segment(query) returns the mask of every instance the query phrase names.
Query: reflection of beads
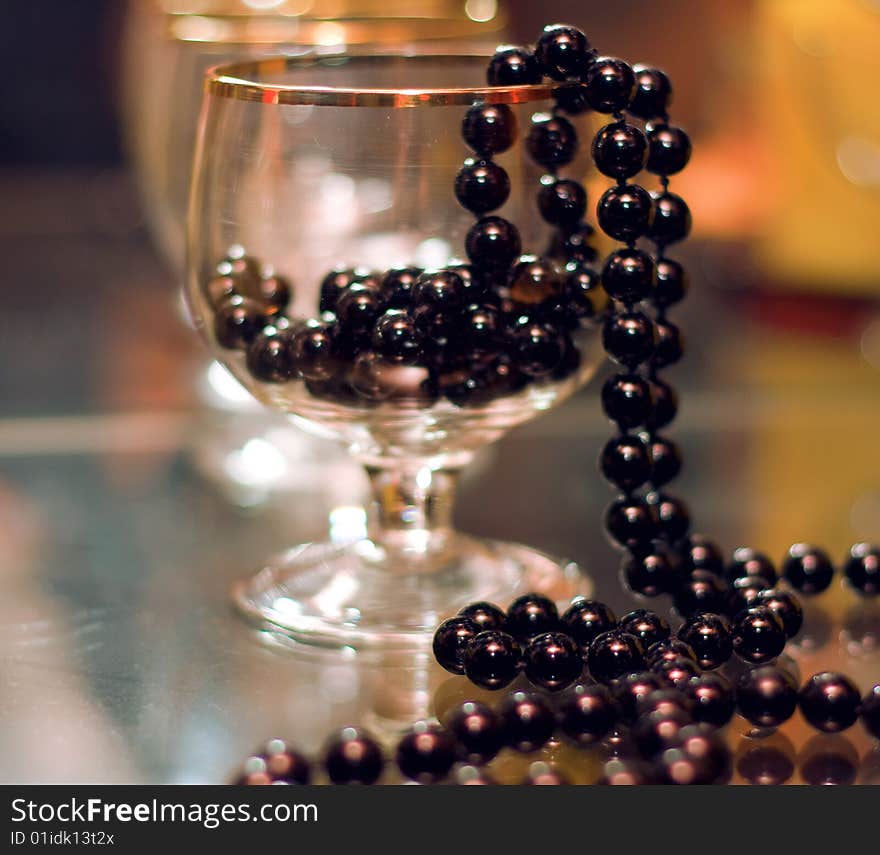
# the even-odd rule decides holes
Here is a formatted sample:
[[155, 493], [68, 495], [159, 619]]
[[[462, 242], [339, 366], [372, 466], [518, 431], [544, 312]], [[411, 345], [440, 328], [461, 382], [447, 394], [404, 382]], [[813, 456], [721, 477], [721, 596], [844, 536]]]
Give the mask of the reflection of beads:
[[729, 681], [718, 673], [704, 673], [689, 680], [684, 689], [685, 695], [692, 703], [692, 711], [694, 718], [698, 721], [721, 727], [729, 722], [735, 710], [735, 697], [733, 689]]
[[549, 741], [555, 727], [555, 718], [553, 712], [541, 696], [522, 692], [516, 692], [503, 701], [498, 710], [506, 745], [516, 751], [526, 753], [538, 750]]
[[467, 701], [451, 712], [446, 719], [446, 727], [458, 742], [463, 756], [468, 762], [485, 763], [493, 759], [503, 745], [504, 735], [501, 722], [497, 714], [487, 706], [477, 702]]

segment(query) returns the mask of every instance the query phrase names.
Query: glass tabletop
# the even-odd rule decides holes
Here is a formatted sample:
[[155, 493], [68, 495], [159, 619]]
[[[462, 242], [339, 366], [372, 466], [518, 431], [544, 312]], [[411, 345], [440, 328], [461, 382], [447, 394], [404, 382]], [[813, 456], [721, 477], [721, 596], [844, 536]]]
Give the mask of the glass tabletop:
[[[359, 722], [389, 739], [406, 723], [482, 693], [426, 660], [299, 647], [245, 623], [230, 607], [228, 589], [276, 550], [324, 535], [329, 517], [341, 536], [361, 523], [357, 508], [365, 489], [361, 474], [335, 449], [252, 409], [206, 406], [207, 356], [183, 319], [175, 283], [151, 250], [130, 183], [123, 172], [10, 172], [3, 176], [5, 200], [0, 229], [7, 287], [0, 359], [4, 397], [0, 406], [0, 723], [0, 779], [4, 782], [224, 782], [243, 756], [268, 737], [282, 735], [312, 752], [333, 726]], [[690, 347], [684, 364], [669, 374], [684, 399], [674, 433], [687, 458], [679, 489], [688, 500], [699, 531], [711, 532], [727, 550], [749, 543], [779, 558], [792, 542], [810, 539], [840, 559], [852, 541], [877, 539], [880, 528], [880, 453], [875, 426], [880, 411], [880, 322], [869, 304], [751, 290], [761, 271], [744, 269], [735, 248], [696, 242], [687, 260], [694, 277], [693, 295], [680, 315]], [[514, 432], [483, 454], [463, 484], [457, 520], [465, 531], [522, 542], [577, 561], [591, 577], [595, 595], [620, 612], [638, 605], [618, 583], [619, 556], [605, 541], [599, 518], [611, 495], [594, 464], [609, 431], [598, 404], [599, 378], [560, 409]], [[839, 737], [819, 736], [797, 716], [771, 736], [756, 738], [739, 718], [726, 729], [736, 756], [734, 783], [786, 774], [788, 782], [880, 781], [880, 750], [859, 724]], [[786, 653], [801, 679], [826, 668], [845, 671], [865, 689], [880, 678], [880, 602], [859, 599], [837, 580], [825, 594], [806, 601], [806, 629]], [[278, 470], [266, 434], [288, 442], [284, 479], [270, 482], [259, 473]], [[598, 774], [598, 763], [581, 756], [574, 774], [585, 781]], [[501, 758], [499, 776], [515, 777], [523, 758]], [[638, 604], [666, 611], [665, 600]]]

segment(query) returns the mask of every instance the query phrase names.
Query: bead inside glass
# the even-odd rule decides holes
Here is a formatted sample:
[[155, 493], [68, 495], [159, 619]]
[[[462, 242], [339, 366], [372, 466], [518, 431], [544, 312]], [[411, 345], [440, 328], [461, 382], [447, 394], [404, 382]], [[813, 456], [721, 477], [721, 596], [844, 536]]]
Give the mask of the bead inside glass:
[[[516, 116], [521, 138], [494, 159], [509, 175], [512, 192], [501, 209], [488, 213], [512, 221], [520, 231], [523, 253], [542, 255], [552, 236], [535, 203], [543, 170], [529, 159], [522, 139], [533, 113], [553, 110], [552, 88], [543, 86], [485, 88], [486, 56], [417, 55], [278, 58], [213, 69], [207, 81], [197, 147], [189, 217], [187, 294], [192, 315], [215, 355], [259, 401], [286, 414], [305, 429], [340, 440], [365, 465], [374, 492], [365, 532], [336, 533], [325, 543], [296, 546], [236, 588], [235, 600], [245, 613], [284, 629], [304, 642], [362, 647], [423, 647], [440, 620], [477, 598], [505, 603], [524, 590], [540, 590], [561, 601], [585, 590], [587, 580], [577, 568], [521, 546], [476, 539], [457, 532], [450, 521], [456, 477], [477, 449], [570, 396], [592, 376], [602, 356], [596, 325], [587, 320], [566, 332], [568, 362], [552, 372], [486, 395], [469, 392], [469, 377], [485, 378], [485, 359], [457, 352], [454, 377], [443, 351], [414, 365], [393, 365], [373, 354], [369, 336], [347, 350], [333, 379], [268, 382], [255, 377], [245, 349], [218, 332], [217, 277], [248, 265], [289, 282], [292, 296], [282, 315], [266, 321], [289, 338], [308, 325], [340, 323], [319, 310], [321, 282], [334, 268], [381, 272], [411, 265], [426, 271], [469, 263], [463, 243], [476, 217], [458, 203], [452, 186], [464, 159], [474, 155], [461, 139], [462, 118], [474, 104], [509, 104]], [[590, 159], [584, 155], [565, 169], [570, 177], [583, 177]], [[442, 347], [428, 330], [422, 342], [426, 355]], [[450, 352], [460, 331], [455, 322], [442, 340]]]

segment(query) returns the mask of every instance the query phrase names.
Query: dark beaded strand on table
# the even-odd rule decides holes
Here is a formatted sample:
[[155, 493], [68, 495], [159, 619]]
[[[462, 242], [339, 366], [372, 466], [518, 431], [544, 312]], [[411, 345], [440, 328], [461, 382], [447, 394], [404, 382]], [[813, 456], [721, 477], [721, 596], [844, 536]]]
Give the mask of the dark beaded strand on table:
[[[621, 431], [602, 451], [601, 471], [623, 493], [606, 517], [610, 533], [629, 553], [622, 570], [629, 587], [642, 595], [675, 594], [675, 607], [686, 619], [673, 638], [661, 615], [640, 608], [619, 619], [602, 603], [579, 598], [560, 617], [554, 603], [540, 594], [526, 594], [505, 611], [489, 603], [473, 603], [437, 628], [434, 655], [443, 667], [487, 689], [502, 689], [523, 672], [536, 688], [556, 693], [578, 682], [586, 667], [595, 684], [574, 685], [554, 708], [540, 694], [515, 691], [496, 710], [469, 700], [448, 715], [444, 726], [420, 722], [399, 741], [394, 758], [403, 775], [419, 782], [493, 783], [488, 773], [467, 763], [486, 764], [503, 748], [526, 753], [543, 747], [558, 729], [564, 739], [582, 748], [605, 740], [613, 757], [605, 765], [600, 783], [715, 783], [729, 777], [730, 753], [713, 730], [728, 723], [735, 709], [758, 728], [777, 727], [799, 708], [808, 724], [829, 734], [848, 728], [860, 717], [867, 731], [880, 740], [880, 684], [861, 699], [857, 688], [844, 674], [817, 673], [799, 690], [791, 673], [772, 663], [800, 628], [804, 616], [795, 596], [778, 588], [773, 562], [751, 549], [738, 549], [726, 567], [717, 545], [689, 532], [690, 520], [685, 503], [659, 493], [678, 473], [682, 461], [676, 446], [656, 432], [675, 418], [676, 394], [656, 373], [682, 355], [680, 335], [665, 311], [685, 295], [683, 267], [665, 256], [667, 245], [686, 236], [691, 223], [685, 202], [668, 191], [668, 177], [685, 167], [691, 148], [685, 133], [668, 125], [669, 81], [661, 71], [596, 56], [580, 31], [562, 24], [545, 28], [535, 52], [507, 46], [493, 58], [488, 75], [491, 85], [539, 83], [542, 74], [563, 82], [553, 113], [534, 116], [529, 150], [548, 171], [537, 201], [543, 217], [559, 230], [547, 255], [564, 261], [583, 278], [584, 263], [595, 255], [583, 241], [592, 230], [583, 223], [584, 188], [558, 176], [557, 167], [572, 160], [578, 142], [562, 111], [574, 115], [589, 109], [613, 114], [614, 121], [598, 133], [592, 153], [601, 171], [618, 181], [600, 200], [597, 212], [601, 229], [626, 245], [607, 258], [601, 279], [617, 311], [607, 314], [603, 339], [609, 352], [628, 372], [611, 378], [602, 391], [603, 407]], [[472, 109], [462, 131], [480, 160], [467, 160], [455, 184], [461, 204], [478, 215], [502, 204], [509, 190], [506, 174], [490, 160], [496, 149], [474, 130], [481, 108]], [[376, 743], [362, 731], [349, 728], [327, 746], [324, 765], [333, 783], [373, 783], [382, 772], [383, 757]], [[835, 570], [823, 551], [799, 543], [791, 549], [781, 568], [788, 584], [806, 595], [828, 588]], [[861, 543], [853, 547], [843, 569], [851, 587], [870, 597], [880, 590], [880, 550]], [[252, 758], [256, 779], [245, 783], [304, 782], [310, 779], [308, 760], [281, 742], [280, 776], [267, 775], [271, 752]], [[755, 668], [744, 671], [735, 690], [722, 675], [706, 671], [723, 665], [733, 652]], [[640, 186], [625, 183], [644, 166], [659, 177], [663, 190], [652, 198]], [[532, 768], [524, 783], [567, 783], [561, 772]], [[515, 228], [500, 218], [482, 218], [471, 231], [467, 245], [476, 247], [489, 219], [495, 229]], [[647, 136], [625, 120], [624, 111], [646, 121]], [[640, 236], [653, 242], [654, 258], [635, 248]], [[478, 276], [487, 258], [476, 251], [470, 256]], [[641, 757], [615, 754], [630, 742]], [[527, 278], [540, 285], [540, 271], [530, 267]], [[514, 271], [544, 261], [521, 259]], [[640, 302], [652, 306], [653, 319], [638, 310]], [[230, 321], [230, 335], [237, 335], [238, 318]], [[635, 492], [647, 485], [647, 497]]]

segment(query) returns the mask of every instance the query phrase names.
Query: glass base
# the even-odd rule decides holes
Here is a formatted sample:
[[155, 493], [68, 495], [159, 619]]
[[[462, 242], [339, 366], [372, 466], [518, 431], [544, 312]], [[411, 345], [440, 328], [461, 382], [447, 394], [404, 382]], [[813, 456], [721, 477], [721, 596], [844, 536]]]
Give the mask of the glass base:
[[557, 561], [542, 553], [520, 545], [472, 538], [456, 534], [449, 539], [442, 564], [425, 568], [404, 559], [393, 561], [369, 539], [344, 545], [325, 543], [304, 544], [276, 557], [255, 576], [236, 585], [233, 594], [236, 605], [247, 617], [284, 631], [297, 641], [325, 646], [376, 649], [424, 649], [430, 646], [436, 626], [468, 603], [486, 599], [504, 607], [518, 595], [531, 591], [541, 592], [563, 606], [577, 595], [589, 595], [593, 585], [576, 564]]

